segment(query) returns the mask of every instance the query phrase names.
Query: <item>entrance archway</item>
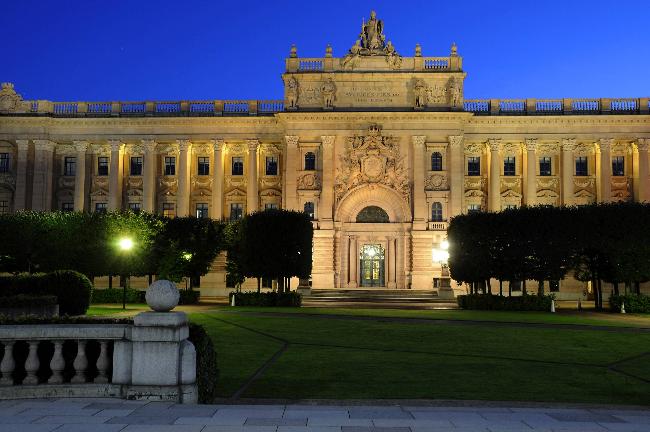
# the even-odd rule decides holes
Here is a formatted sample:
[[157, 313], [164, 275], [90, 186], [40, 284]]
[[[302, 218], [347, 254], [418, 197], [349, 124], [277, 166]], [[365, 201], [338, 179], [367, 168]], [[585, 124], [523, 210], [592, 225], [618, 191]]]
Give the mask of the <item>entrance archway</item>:
[[379, 244], [366, 244], [361, 248], [360, 255], [360, 287], [381, 287], [385, 286], [385, 252], [383, 247]]

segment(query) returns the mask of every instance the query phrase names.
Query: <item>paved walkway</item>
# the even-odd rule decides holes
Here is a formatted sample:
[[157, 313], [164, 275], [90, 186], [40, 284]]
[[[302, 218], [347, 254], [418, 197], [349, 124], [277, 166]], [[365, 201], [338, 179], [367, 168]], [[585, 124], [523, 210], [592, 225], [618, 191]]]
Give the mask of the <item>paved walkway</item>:
[[650, 432], [650, 410], [583, 407], [578, 408], [493, 406], [489, 404], [473, 407], [460, 402], [455, 406], [428, 406], [386, 405], [382, 406], [330, 405], [182, 405], [167, 403], [150, 403], [112, 399], [55, 399], [51, 400], [13, 400], [0, 402], [0, 432], [117, 432], [222, 432], [444, 432], [533, 432], [537, 431], [570, 432]]

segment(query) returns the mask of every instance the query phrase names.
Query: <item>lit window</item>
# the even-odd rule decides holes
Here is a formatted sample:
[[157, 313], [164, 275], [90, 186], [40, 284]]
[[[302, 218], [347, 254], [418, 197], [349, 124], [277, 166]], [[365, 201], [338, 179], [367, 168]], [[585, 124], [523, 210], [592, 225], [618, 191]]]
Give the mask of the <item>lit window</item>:
[[196, 206], [196, 217], [199, 218], [208, 218], [208, 204], [206, 203], [197, 203]]
[[141, 209], [141, 203], [137, 202], [132, 202], [128, 204], [129, 210], [136, 213], [140, 211]]
[[615, 176], [624, 176], [624, 156], [616, 156], [612, 158], [612, 175]]
[[5, 173], [9, 172], [9, 153], [0, 153], [0, 173]]
[[276, 156], [267, 156], [266, 159], [266, 175], [277, 175], [277, 167], [278, 165]]
[[65, 157], [64, 160], [64, 176], [74, 176], [76, 172], [76, 158], [74, 157]]
[[509, 205], [505, 205], [504, 208], [506, 210], [514, 210], [518, 208], [519, 207], [515, 204], [507, 204]]
[[174, 203], [163, 203], [162, 214], [163, 212], [163, 217], [172, 218], [175, 216], [175, 207]]
[[305, 202], [304, 207], [304, 213], [306, 213], [312, 221], [313, 219], [314, 221], [315, 214], [315, 210], [314, 203], [312, 202]]
[[587, 176], [588, 174], [588, 170], [587, 157], [585, 156], [575, 157], [575, 175], [578, 176]]
[[480, 212], [481, 210], [481, 206], [478, 204], [469, 204], [468, 207], [468, 214]]
[[172, 176], [175, 175], [175, 157], [171, 157], [167, 156], [164, 159], [164, 175], [168, 176]]
[[551, 176], [552, 172], [551, 157], [540, 157], [539, 161], [540, 175], [541, 176]]
[[479, 176], [481, 175], [480, 164], [480, 157], [478, 156], [470, 156], [467, 160], [467, 166], [468, 176]]
[[431, 155], [431, 171], [442, 171], [442, 156], [440, 152], [433, 152]]
[[99, 202], [95, 203], [95, 212], [100, 213], [106, 213], [107, 211], [107, 203], [103, 202]]
[[198, 157], [198, 175], [202, 176], [206, 176], [210, 174], [209, 167], [209, 157]]
[[74, 210], [73, 203], [71, 202], [63, 202], [62, 205], [61, 210], [64, 212], [71, 212]]
[[241, 157], [232, 157], [232, 175], [243, 175], [243, 170], [244, 172], [243, 165], [243, 158]]
[[230, 206], [230, 220], [234, 220], [241, 219], [243, 215], [243, 205], [240, 203], [231, 203]]
[[9, 204], [7, 200], [0, 200], [0, 214], [8, 214], [9, 212]]
[[508, 157], [504, 157], [504, 176], [514, 176], [516, 171], [515, 166], [515, 157], [513, 156], [506, 156]]
[[433, 202], [431, 208], [431, 221], [438, 222], [442, 221], [443, 220], [442, 209], [442, 204], [439, 202]]
[[275, 203], [266, 203], [265, 206], [265, 210], [276, 210], [278, 209], [278, 205]]
[[141, 176], [142, 174], [143, 161], [143, 157], [139, 156], [137, 157], [131, 157], [130, 160], [130, 175], [133, 176]]
[[304, 157], [304, 170], [309, 171], [315, 170], [316, 168], [316, 158], [314, 153], [312, 152], [307, 152]]
[[109, 161], [108, 157], [98, 157], [97, 174], [99, 176], [107, 176], [109, 171]]

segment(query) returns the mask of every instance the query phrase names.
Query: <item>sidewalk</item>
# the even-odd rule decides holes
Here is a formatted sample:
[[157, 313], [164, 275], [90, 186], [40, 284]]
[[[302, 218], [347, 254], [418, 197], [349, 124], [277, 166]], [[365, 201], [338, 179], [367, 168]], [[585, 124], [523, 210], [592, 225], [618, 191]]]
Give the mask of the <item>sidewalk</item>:
[[57, 399], [53, 400], [13, 400], [0, 402], [0, 432], [115, 432], [119, 431], [130, 432], [268, 432], [455, 432], [552, 432], [604, 432], [608, 431], [631, 432], [650, 432], [650, 410], [635, 409], [595, 408], [495, 407], [491, 406], [469, 407], [460, 401], [458, 406], [405, 406], [295, 405], [179, 405], [170, 403], [125, 401], [116, 399]]

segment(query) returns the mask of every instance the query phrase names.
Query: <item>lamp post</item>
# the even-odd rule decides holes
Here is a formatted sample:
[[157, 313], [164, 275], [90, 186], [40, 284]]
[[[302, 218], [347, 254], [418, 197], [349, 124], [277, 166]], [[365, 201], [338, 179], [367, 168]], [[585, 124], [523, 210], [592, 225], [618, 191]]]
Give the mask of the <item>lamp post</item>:
[[441, 267], [440, 289], [438, 294], [440, 298], [454, 298], [453, 290], [451, 290], [450, 282], [448, 278], [449, 274], [448, 272], [449, 244], [447, 240], [443, 240], [440, 244], [438, 248], [432, 248], [432, 261], [438, 263]]
[[[186, 262], [190, 262], [193, 256], [192, 253], [188, 252], [182, 252], [181, 256]], [[188, 288], [188, 277], [189, 276], [185, 275], [186, 285], [186, 290], [190, 289], [191, 287], [191, 275], [190, 277], [190, 281], [189, 285], [190, 285]]]
[[[134, 244], [133, 240], [127, 237], [122, 237], [118, 242], [119, 249], [125, 254], [130, 252], [133, 248]], [[123, 310], [125, 310], [126, 300], [126, 295], [127, 289], [129, 282], [129, 275], [125, 275], [125, 279], [123, 287], [123, 297], [122, 295]]]

